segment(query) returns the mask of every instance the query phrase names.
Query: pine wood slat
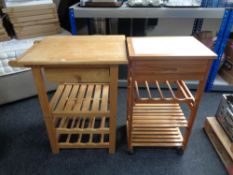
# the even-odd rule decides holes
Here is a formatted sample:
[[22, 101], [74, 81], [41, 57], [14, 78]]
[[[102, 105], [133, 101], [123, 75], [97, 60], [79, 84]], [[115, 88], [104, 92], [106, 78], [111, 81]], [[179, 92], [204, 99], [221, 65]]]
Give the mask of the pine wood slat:
[[187, 127], [187, 123], [182, 123], [174, 121], [173, 123], [173, 121], [169, 121], [166, 123], [152, 123], [148, 121], [148, 123], [142, 123], [144, 124], [140, 123], [135, 123], [131, 126], [136, 127], [144, 127], [142, 128], [147, 127]]
[[188, 98], [191, 96], [187, 96], [190, 94], [187, 94], [187, 90], [186, 92], [179, 81], [176, 81], [177, 87], [178, 85], [178, 91], [179, 89], [184, 98]]
[[147, 140], [152, 139], [154, 139], [156, 141], [164, 139], [164, 142], [173, 142], [175, 140], [182, 141], [182, 139], [178, 136], [180, 135], [167, 135], [169, 134], [165, 135], [155, 135], [157, 134], [149, 135], [144, 134], [146, 135], [137, 135], [133, 134], [133, 139], [149, 139]]
[[[69, 143], [71, 136], [71, 134], [69, 134], [66, 140], [66, 143]], [[73, 128], [75, 124], [75, 120], [72, 120], [71, 124], [71, 128]]]
[[156, 86], [159, 93], [161, 99], [164, 99], [161, 88], [160, 87], [158, 81], [155, 81]]
[[57, 106], [56, 110], [61, 111], [63, 111], [66, 105], [67, 100], [71, 91], [72, 87], [71, 85], [65, 85], [65, 87], [64, 92], [63, 92], [59, 102]]
[[58, 134], [70, 134], [68, 133], [77, 134], [81, 133], [86, 134], [103, 134], [101, 133], [108, 134], [109, 132], [109, 128], [102, 128], [104, 129], [98, 128], [100, 129], [86, 128], [85, 129], [81, 128], [83, 129], [77, 128], [70, 129], [66, 128], [57, 128], [56, 130]]
[[62, 142], [64, 143], [58, 143], [58, 146], [61, 148], [70, 148], [68, 149], [75, 148], [109, 148], [109, 144], [108, 142], [100, 143], [88, 143], [90, 144], [84, 143], [66, 143]]
[[151, 121], [156, 120], [185, 120], [185, 117], [183, 116], [146, 116], [140, 115], [142, 116], [134, 116], [134, 120], [136, 121], [137, 120], [145, 120], [149, 121], [147, 120], [153, 120]]
[[194, 101], [195, 101], [195, 98], [194, 97], [187, 86], [183, 80], [180, 80], [179, 82], [182, 86], [184, 89], [186, 93], [186, 95], [187, 93], [189, 97]]
[[96, 112], [99, 111], [100, 101], [101, 95], [102, 85], [95, 85], [94, 99], [93, 102], [92, 111]]
[[182, 146], [182, 143], [178, 142], [179, 143], [156, 143], [152, 142], [154, 143], [149, 142], [137, 143], [135, 143], [133, 141], [132, 146], [141, 147], [178, 147]]
[[139, 92], [138, 84], [136, 80], [135, 83], [135, 85], [137, 98], [141, 98]]
[[169, 128], [170, 127], [161, 128], [163, 127], [153, 128], [148, 128], [150, 127], [146, 128], [142, 128], [144, 127], [139, 128], [135, 127], [137, 128], [133, 128], [133, 132], [136, 131], [145, 132], [143, 131], [147, 132], [147, 133], [156, 131], [157, 132], [167, 132], [168, 131], [170, 133], [174, 132], [177, 133], [177, 129], [175, 127]]
[[159, 107], [176, 107], [180, 105], [178, 103], [172, 104], [174, 103], [163, 104], [165, 103], [155, 104], [143, 104], [137, 103], [135, 104], [134, 105], [134, 106], [139, 107], [146, 107], [144, 106], [148, 107], [146, 106], [150, 107], [148, 106]]
[[89, 86], [88, 84], [87, 92], [85, 97], [83, 101], [83, 105], [81, 110], [85, 112], [89, 111], [91, 103], [93, 93], [94, 87], [93, 83], [92, 85], [91, 83]]
[[169, 81], [166, 80], [166, 83], [169, 90], [172, 96], [172, 98], [177, 99], [175, 95], [169, 82]]
[[[101, 110], [103, 111], [107, 111], [108, 109], [108, 100], [107, 98], [103, 98], [101, 105]], [[108, 97], [109, 95], [109, 86], [104, 85], [103, 87], [102, 96]], [[103, 116], [102, 119], [100, 127], [101, 129], [105, 128], [106, 118], [107, 117]], [[105, 142], [104, 141], [104, 133], [102, 133], [101, 136], [101, 143]]]
[[[73, 99], [72, 98], [74, 99], [76, 97], [78, 92], [79, 92], [80, 85], [75, 85], [77, 86], [73, 86], [69, 97], [69, 98]], [[73, 100], [67, 100], [67, 106], [68, 106], [67, 110], [69, 110], [69, 111], [73, 109], [75, 104], [75, 101]]]
[[[94, 98], [92, 107], [92, 111], [98, 111], [99, 109], [100, 100], [101, 90], [101, 86], [103, 85], [95, 85]], [[95, 117], [94, 116], [91, 120], [90, 125], [91, 128], [94, 128], [95, 121]], [[93, 134], [91, 132], [90, 134], [89, 143], [91, 143], [93, 138]], [[108, 128], [107, 131], [108, 132], [109, 132]], [[99, 131], [101, 130], [99, 129], [98, 129]]]
[[[169, 135], [171, 136], [176, 135], [176, 137], [179, 133], [175, 130], [168, 130], [162, 131], [164, 130], [150, 131], [141, 131], [133, 130], [132, 134], [135, 135], [160, 135], [158, 136], [163, 135]], [[165, 129], [167, 129], [166, 127]]]
[[170, 138], [166, 139], [168, 138], [159, 139], [161, 138], [147, 138], [146, 136], [143, 138], [134, 138], [134, 135], [132, 141], [134, 142], [138, 142], [145, 143], [143, 142], [148, 143], [148, 142], [157, 143], [178, 143], [176, 142], [181, 143], [182, 139]]
[[62, 85], [58, 86], [58, 87], [50, 102], [50, 107], [52, 111], [56, 106], [58, 104], [56, 103], [59, 99], [61, 97], [61, 93], [62, 94], [65, 87], [65, 85]]

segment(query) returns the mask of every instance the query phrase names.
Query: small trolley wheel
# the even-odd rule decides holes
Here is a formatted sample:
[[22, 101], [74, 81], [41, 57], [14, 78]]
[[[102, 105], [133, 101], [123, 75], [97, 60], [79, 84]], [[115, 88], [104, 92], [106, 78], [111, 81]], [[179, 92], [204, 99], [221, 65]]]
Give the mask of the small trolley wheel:
[[133, 155], [134, 154], [134, 150], [133, 149], [129, 149], [128, 152], [129, 155]]
[[177, 154], [182, 155], [184, 154], [184, 151], [182, 147], [177, 147]]

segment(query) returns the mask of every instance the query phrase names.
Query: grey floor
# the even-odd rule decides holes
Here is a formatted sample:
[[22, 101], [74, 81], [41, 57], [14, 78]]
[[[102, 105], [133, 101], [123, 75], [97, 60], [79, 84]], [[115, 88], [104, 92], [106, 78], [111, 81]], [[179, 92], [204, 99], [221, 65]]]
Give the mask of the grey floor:
[[57, 155], [53, 155], [50, 149], [47, 135], [43, 121], [42, 116], [37, 97], [35, 97], [6, 105], [0, 107], [0, 175], [24, 175], [39, 174], [43, 175], [50, 174], [54, 175], [63, 174], [73, 174], [77, 175], [81, 174], [112, 175], [128, 174], [141, 175], [147, 174], [160, 175], [221, 175], [226, 174], [224, 167], [202, 129], [204, 120], [206, 116], [214, 115], [222, 94], [220, 93], [205, 93], [202, 100], [189, 144], [187, 149], [183, 155], [179, 155], [175, 149], [163, 149], [159, 148], [135, 149], [135, 155], [127, 155], [127, 147], [124, 130], [126, 109], [126, 89], [119, 89], [118, 108], [117, 151], [115, 155], [109, 155], [107, 150], [103, 149], [95, 150], [82, 150], [78, 149], [72, 150], [63, 150]]

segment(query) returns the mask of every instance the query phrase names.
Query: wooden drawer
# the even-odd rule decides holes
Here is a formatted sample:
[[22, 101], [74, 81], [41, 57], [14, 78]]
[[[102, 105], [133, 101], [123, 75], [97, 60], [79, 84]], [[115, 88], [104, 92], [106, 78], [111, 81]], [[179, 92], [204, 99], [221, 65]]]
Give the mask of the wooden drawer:
[[146, 79], [143, 77], [147, 77], [148, 81], [150, 79], [162, 80], [171, 79], [177, 80], [178, 79], [201, 80], [204, 76], [205, 72], [208, 68], [209, 64], [208, 65], [208, 60], [197, 60], [199, 61], [193, 60], [188, 60], [190, 61], [184, 60], [157, 60], [155, 61], [133, 61], [132, 64], [132, 75], [137, 79]]
[[109, 82], [110, 80], [110, 73], [109, 68], [105, 67], [104, 68], [100, 67], [101, 68], [97, 67], [92, 68], [45, 68], [45, 74], [48, 81], [50, 81], [60, 83], [67, 83], [84, 82], [88, 82], [86, 83], [93, 82]]

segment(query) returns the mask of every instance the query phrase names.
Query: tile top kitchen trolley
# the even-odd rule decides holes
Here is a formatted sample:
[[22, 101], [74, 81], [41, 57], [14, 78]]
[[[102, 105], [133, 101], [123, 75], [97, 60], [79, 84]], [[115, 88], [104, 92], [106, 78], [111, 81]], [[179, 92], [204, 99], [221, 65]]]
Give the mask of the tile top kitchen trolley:
[[[176, 147], [183, 152], [187, 145], [189, 139], [200, 101], [201, 97], [212, 61], [216, 58], [216, 54], [193, 37], [131, 37], [127, 38], [127, 46], [129, 62], [128, 71], [128, 85], [127, 108], [127, 135], [129, 152], [133, 153], [133, 147]], [[185, 80], [195, 80], [200, 82], [194, 96], [185, 84]], [[185, 117], [182, 104], [186, 104], [189, 109], [189, 116]], [[163, 88], [167, 88], [166, 92]]]
[[[108, 148], [110, 153], [115, 153], [116, 127], [117, 101], [118, 64], [128, 64], [125, 40], [125, 36], [118, 36], [54, 36], [48, 37], [37, 43], [21, 57], [14, 61], [10, 61], [10, 65], [14, 66], [31, 67], [38, 93], [41, 108], [44, 116], [44, 120], [47, 130], [51, 147], [53, 153], [59, 153], [60, 148]], [[58, 88], [49, 102], [49, 100], [46, 92], [44, 78], [49, 81], [58, 83]]]

